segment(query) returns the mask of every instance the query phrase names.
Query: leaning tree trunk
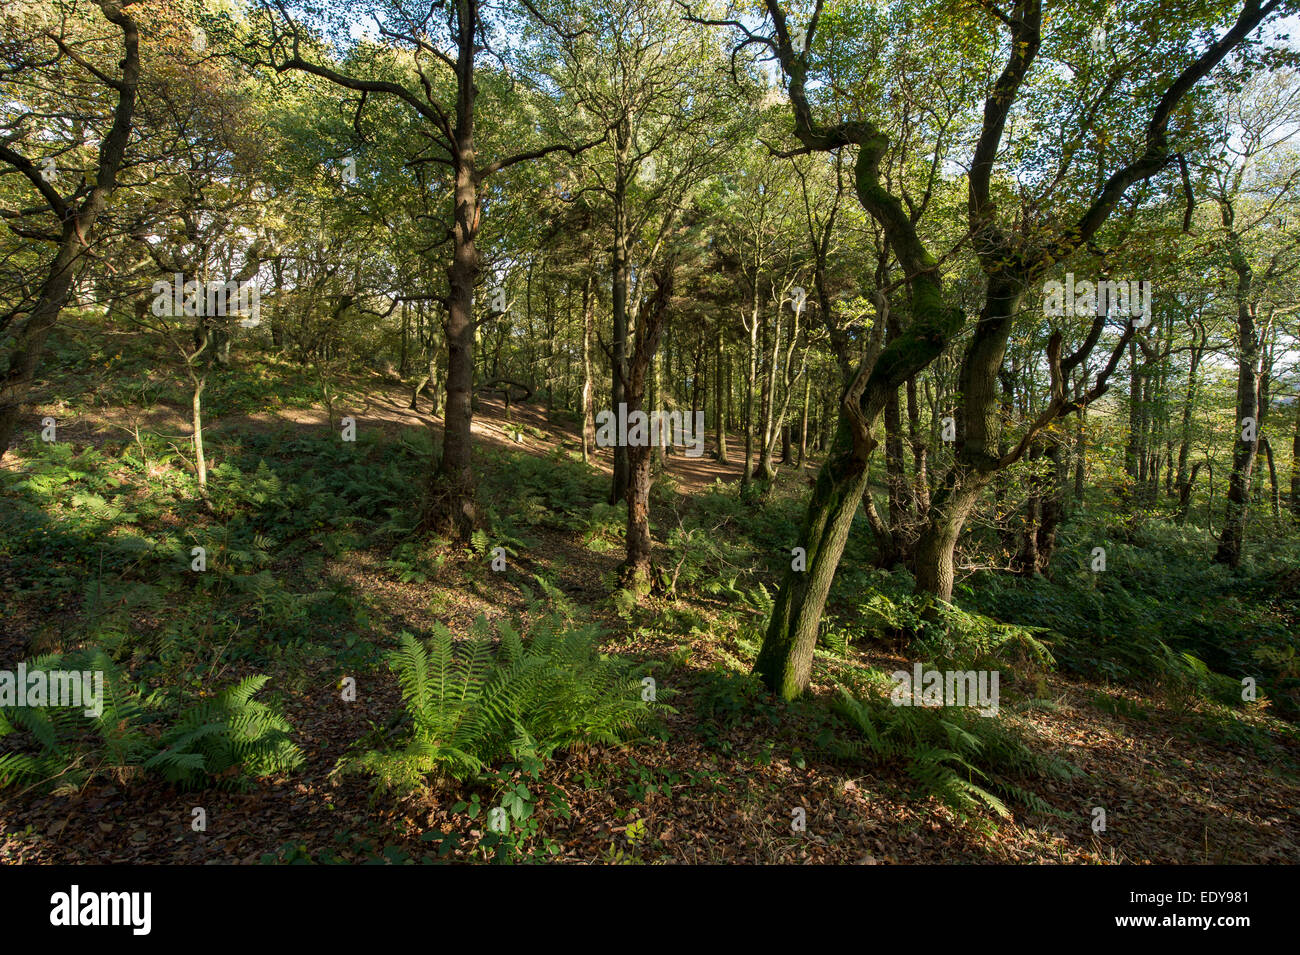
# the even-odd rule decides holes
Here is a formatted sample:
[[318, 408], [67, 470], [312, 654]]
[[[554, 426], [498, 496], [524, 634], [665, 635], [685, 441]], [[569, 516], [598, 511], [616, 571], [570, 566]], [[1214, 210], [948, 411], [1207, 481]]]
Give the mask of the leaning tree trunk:
[[[801, 544], [806, 550], [806, 571], [786, 571], [754, 670], [770, 688], [789, 700], [803, 693], [808, 686], [821, 616], [857, 509], [867, 485], [867, 463], [876, 443], [869, 433], [883, 411], [887, 395], [935, 359], [965, 322], [961, 309], [945, 307], [937, 263], [923, 246], [900, 201], [880, 184], [879, 162], [889, 142], [885, 136], [871, 136], [860, 142], [854, 185], [861, 205], [881, 224], [905, 274], [911, 276], [911, 327], [881, 351], [882, 338], [874, 339], [867, 357], [844, 396], [834, 440], [817, 478], [804, 523]], [[874, 294], [879, 330], [888, 319], [888, 305], [883, 293]]]
[[859, 503], [867, 486], [867, 458], [854, 446], [848, 423], [842, 415], [830, 453], [819, 472], [809, 504], [800, 541], [806, 552], [806, 571], [788, 571], [776, 601], [754, 672], [786, 700], [800, 695], [809, 684], [820, 619]]
[[72, 222], [66, 224], [58, 253], [38, 294], [37, 303], [17, 330], [9, 347], [8, 366], [0, 380], [0, 459], [4, 456], [16, 432], [21, 412], [37, 370], [47, 337], [57, 321], [73, 285], [88, 260], [82, 257], [80, 244], [76, 236], [77, 226]]

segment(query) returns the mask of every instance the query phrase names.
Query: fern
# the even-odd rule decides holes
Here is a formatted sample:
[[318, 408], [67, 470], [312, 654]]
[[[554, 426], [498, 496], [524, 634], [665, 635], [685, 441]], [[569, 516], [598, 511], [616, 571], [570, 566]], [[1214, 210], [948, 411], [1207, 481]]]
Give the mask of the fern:
[[97, 717], [85, 716], [86, 706], [31, 706], [0, 709], [0, 737], [24, 731], [31, 736], [37, 753], [10, 753], [0, 756], [0, 788], [11, 785], [44, 786], [58, 782], [65, 788], [77, 788], [97, 773], [106, 772], [122, 781], [134, 773], [150, 750], [148, 740], [139, 725], [144, 710], [153, 698], [142, 698], [107, 654], [98, 649], [65, 654], [47, 654], [26, 661], [27, 672], [57, 670], [88, 671], [102, 675], [102, 709]]
[[897, 707], [876, 696], [856, 697], [842, 687], [833, 709], [857, 732], [857, 739], [833, 738], [828, 746], [833, 755], [857, 761], [882, 763], [900, 759], [907, 760], [908, 772], [923, 793], [934, 797], [963, 817], [985, 808], [1006, 819], [1012, 814], [1001, 796], [1040, 812], [1051, 812], [1051, 807], [1032, 792], [1007, 780], [1005, 776], [1068, 779], [1079, 773], [1075, 767], [1061, 759], [1036, 753], [1004, 721], [1006, 717], [984, 718], [960, 708]]
[[544, 759], [579, 742], [618, 743], [646, 726], [652, 713], [639, 697], [640, 683], [621, 666], [600, 656], [595, 648], [599, 633], [594, 627], [566, 630], [555, 616], [540, 620], [528, 641], [509, 623], [499, 625], [499, 643], [494, 651], [485, 619], [476, 620], [470, 639], [456, 646], [450, 630], [438, 623], [424, 642], [404, 632], [388, 661], [398, 680], [411, 731], [403, 747], [369, 751], [341, 761], [341, 771], [370, 773], [379, 787], [406, 790], [420, 789], [428, 782], [470, 778], [502, 760], [526, 755]]
[[302, 753], [289, 738], [290, 724], [268, 705], [252, 699], [266, 684], [268, 677], [260, 675], [248, 677], [209, 700], [188, 708], [162, 739], [162, 749], [145, 762], [145, 767], [157, 771], [167, 780], [185, 787], [206, 785], [210, 777], [222, 785], [247, 786], [247, 777], [263, 777], [294, 769], [303, 762]]
[[475, 529], [471, 535], [470, 548], [473, 555], [479, 557], [485, 556], [489, 551], [491, 546], [486, 533], [481, 529]]
[[168, 713], [157, 694], [145, 694], [130, 682], [105, 651], [97, 649], [65, 655], [46, 655], [27, 662], [28, 671], [63, 669], [103, 673], [100, 715], [87, 718], [84, 707], [17, 707], [0, 710], [0, 737], [24, 732], [31, 738], [26, 751], [0, 754], [0, 788], [11, 785], [77, 787], [99, 774], [108, 774], [122, 781], [143, 771], [157, 771], [165, 780], [185, 786], [201, 786], [214, 779], [221, 785], [244, 785], [248, 776], [259, 777], [294, 768], [302, 762], [302, 754], [288, 738], [289, 725], [280, 714], [252, 698], [268, 681], [264, 676], [250, 677], [213, 698], [185, 709], [158, 740], [144, 730], [148, 722], [167, 721]]

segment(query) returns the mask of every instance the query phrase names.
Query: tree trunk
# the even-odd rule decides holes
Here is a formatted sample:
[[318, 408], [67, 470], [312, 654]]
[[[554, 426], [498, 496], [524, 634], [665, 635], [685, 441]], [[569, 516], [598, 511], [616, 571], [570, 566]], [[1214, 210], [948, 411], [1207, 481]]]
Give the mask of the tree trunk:
[[1076, 505], [1083, 506], [1085, 502], [1086, 469], [1087, 461], [1087, 424], [1086, 407], [1078, 412], [1078, 425], [1076, 435], [1074, 483], [1074, 497]]
[[800, 695], [808, 685], [821, 617], [855, 514], [867, 485], [866, 459], [854, 449], [847, 422], [841, 419], [830, 454], [819, 472], [809, 504], [800, 541], [806, 552], [806, 571], [787, 571], [776, 601], [754, 672], [770, 687], [787, 700]]
[[1260, 444], [1265, 454], [1270, 483], [1270, 501], [1272, 514], [1274, 518], [1280, 517], [1280, 496], [1277, 471], [1271, 446], [1267, 438], [1260, 438]]
[[[715, 413], [715, 424], [717, 435], [717, 446], [716, 459], [719, 464], [729, 464], [726, 435], [727, 413], [730, 379], [728, 374], [724, 383], [724, 371], [729, 370], [729, 358], [724, 351], [721, 329], [719, 328], [715, 338], [716, 345], [715, 354], [716, 362], [715, 374], [716, 378]], [[1297, 441], [1300, 442], [1300, 418], [1298, 418]], [[1296, 480], [1300, 480], [1299, 472]]]
[[1011, 324], [1018, 311], [1024, 287], [1017, 281], [1005, 277], [989, 281], [979, 323], [964, 356], [959, 380], [962, 403], [956, 456], [950, 470], [933, 498], [915, 545], [913, 564], [916, 591], [950, 601], [954, 579], [954, 550], [962, 528], [980, 494], [999, 469], [1000, 412], [999, 375]]
[[1300, 401], [1296, 401], [1296, 414], [1293, 435], [1293, 454], [1290, 483], [1291, 489], [1291, 499], [1290, 503], [1292, 512], [1296, 517], [1300, 519]]
[[1252, 474], [1258, 452], [1259, 396], [1257, 391], [1259, 370], [1259, 341], [1250, 299], [1253, 280], [1253, 271], [1232, 228], [1232, 209], [1226, 202], [1220, 206], [1228, 232], [1229, 255], [1238, 279], [1236, 291], [1238, 346], [1238, 376], [1235, 426], [1237, 433], [1227, 499], [1225, 519], [1214, 561], [1234, 568], [1239, 566], [1242, 555], [1245, 521]]
[[[880, 223], [904, 273], [910, 277], [912, 323], [905, 333], [881, 351], [875, 350], [878, 337], [868, 349], [868, 354], [842, 398], [836, 438], [814, 486], [803, 529], [802, 544], [806, 550], [806, 570], [786, 572], [754, 669], [767, 686], [789, 700], [803, 693], [810, 680], [818, 626], [856, 510], [866, 488], [868, 460], [876, 444], [869, 433], [884, 407], [885, 396], [936, 358], [965, 323], [962, 311], [944, 306], [939, 266], [922, 244], [900, 201], [880, 184], [879, 163], [889, 139], [881, 136], [862, 140], [857, 157], [854, 181], [860, 204]], [[878, 327], [887, 320], [888, 304], [882, 292], [874, 295]]]
[[914, 556], [915, 590], [919, 593], [929, 594], [945, 601], [951, 600], [955, 579], [955, 548], [964, 525], [989, 479], [986, 474], [972, 473], [961, 477], [962, 483], [941, 487], [936, 494], [921, 533], [915, 545]]
[[594, 302], [592, 294], [593, 279], [589, 274], [583, 286], [582, 374], [583, 380], [581, 397], [582, 435], [582, 453], [584, 463], [588, 463], [595, 447], [594, 402], [591, 354], [591, 344], [594, 332]]
[[[647, 592], [653, 584], [652, 543], [649, 525], [649, 501], [652, 481], [650, 435], [647, 440], [628, 448], [631, 471], [626, 499], [628, 507], [626, 536], [627, 554], [622, 570], [623, 584], [637, 594]], [[656, 293], [639, 312], [634, 333], [636, 346], [630, 362], [625, 392], [629, 419], [634, 411], [643, 410], [646, 383], [667, 315], [672, 289], [672, 268], [670, 264], [662, 265], [656, 275]]]
[[455, 178], [452, 237], [453, 255], [447, 273], [449, 291], [445, 327], [447, 349], [446, 402], [442, 456], [430, 479], [424, 526], [440, 535], [461, 541], [468, 540], [476, 524], [475, 479], [472, 464], [472, 398], [474, 363], [474, 291], [482, 268], [476, 243], [481, 222], [474, 136], [474, 63], [478, 25], [476, 4], [461, 0], [457, 68], [457, 109], [454, 133], [453, 170]]
[[920, 424], [920, 414], [916, 388], [916, 379], [914, 375], [906, 381], [906, 392], [909, 438], [914, 468], [912, 498], [915, 503], [915, 512], [923, 512], [929, 505], [928, 448]]
[[801, 417], [800, 438], [798, 456], [798, 466], [801, 470], [805, 465], [807, 457], [808, 442], [809, 408], [811, 385], [811, 371], [805, 379], [805, 386]]
[[1185, 524], [1189, 514], [1192, 491], [1197, 477], [1203, 464], [1199, 462], [1192, 466], [1190, 473], [1186, 481], [1180, 484], [1178, 489], [1179, 501], [1176, 522], [1180, 526]]
[[[617, 418], [621, 406], [626, 402], [625, 382], [627, 377], [628, 295], [630, 242], [625, 178], [619, 173], [614, 188], [614, 218], [612, 290], [614, 335], [612, 344], [613, 376], [611, 392], [612, 410]], [[610, 501], [614, 503], [627, 497], [630, 478], [629, 449], [617, 443], [614, 448], [613, 473]], [[621, 121], [615, 129], [616, 148], [625, 161], [630, 144], [626, 121]]]
[[1189, 478], [1188, 469], [1192, 429], [1192, 418], [1194, 405], [1198, 395], [1198, 385], [1197, 372], [1207, 339], [1197, 335], [1199, 325], [1193, 332], [1193, 344], [1190, 352], [1186, 399], [1182, 411], [1175, 487], [1180, 501], [1180, 513], [1183, 520], [1186, 515], [1186, 501], [1190, 494], [1190, 488], [1185, 486], [1194, 478]]
[[196, 477], [201, 497], [207, 498], [207, 472], [203, 434], [202, 411], [202, 396], [206, 382], [206, 376], [201, 376], [193, 380], [192, 401], [192, 418], [193, 440], [196, 464]]
[[752, 479], [754, 470], [754, 389], [757, 369], [759, 314], [756, 291], [751, 318], [747, 328], [749, 334], [747, 355], [748, 359], [745, 383], [744, 433], [745, 443], [745, 452], [744, 471], [742, 477], [742, 487], [748, 486]]
[[[757, 476], [765, 483], [769, 483], [776, 477], [773, 462], [778, 435], [776, 430], [779, 423], [776, 417], [778, 356], [780, 348], [782, 327], [779, 303], [775, 322], [770, 323], [772, 343], [770, 355], [765, 355], [770, 363], [767, 375], [763, 377], [762, 428], [762, 437]], [[765, 322], [764, 327], [766, 332], [770, 324]]]

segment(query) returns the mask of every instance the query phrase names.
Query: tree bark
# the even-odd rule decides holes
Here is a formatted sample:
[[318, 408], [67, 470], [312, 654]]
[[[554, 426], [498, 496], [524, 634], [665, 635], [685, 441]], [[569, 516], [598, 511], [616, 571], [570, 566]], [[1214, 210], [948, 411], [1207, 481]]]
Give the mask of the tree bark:
[[[716, 386], [715, 405], [715, 427], [717, 434], [717, 446], [716, 459], [719, 464], [729, 464], [726, 433], [730, 378], [728, 373], [724, 382], [724, 371], [729, 369], [729, 358], [724, 349], [721, 328], [716, 332], [715, 365]], [[1300, 425], [1298, 425], [1298, 435], [1300, 435]]]
[[[1227, 201], [1221, 203], [1221, 212], [1228, 237], [1228, 249], [1232, 267], [1238, 276], [1235, 294], [1237, 308], [1238, 372], [1235, 427], [1237, 434], [1228, 491], [1225, 520], [1213, 561], [1236, 568], [1241, 560], [1248, 499], [1253, 471], [1259, 447], [1259, 340], [1251, 301], [1253, 270], [1241, 247], [1239, 238], [1233, 229], [1233, 210]], [[1248, 429], [1246, 418], [1252, 419]]]
[[[628, 319], [628, 297], [630, 242], [626, 195], [627, 185], [625, 177], [619, 172], [615, 184], [613, 202], [614, 223], [612, 277], [613, 319], [614, 330], [612, 348], [613, 378], [611, 392], [612, 410], [617, 417], [620, 408], [626, 401]], [[616, 444], [614, 450], [611, 504], [627, 498], [630, 478], [629, 448]], [[620, 169], [625, 166], [630, 143], [627, 122], [625, 118], [616, 125], [615, 144], [620, 157]]]
[[[628, 509], [626, 537], [627, 554], [622, 570], [623, 584], [637, 594], [645, 593], [653, 586], [652, 543], [649, 524], [649, 501], [652, 482], [650, 436], [647, 432], [647, 440], [629, 447], [630, 478], [626, 498]], [[629, 419], [634, 411], [643, 410], [646, 384], [667, 316], [672, 292], [672, 265], [664, 264], [656, 273], [656, 292], [639, 312], [634, 332], [635, 350], [629, 362], [625, 390]]]
[[474, 362], [474, 292], [482, 269], [476, 242], [481, 223], [475, 138], [475, 55], [479, 20], [476, 0], [459, 0], [459, 41], [457, 53], [457, 104], [453, 134], [452, 166], [455, 179], [452, 234], [453, 256], [447, 270], [448, 285], [447, 314], [444, 324], [447, 345], [446, 402], [442, 456], [430, 478], [424, 524], [435, 533], [460, 541], [468, 540], [477, 522], [475, 499], [476, 483], [472, 463], [472, 397]]
[[581, 397], [582, 437], [582, 454], [584, 463], [588, 463], [595, 446], [594, 402], [591, 354], [591, 344], [594, 332], [594, 320], [593, 279], [589, 274], [583, 286], [582, 374], [583, 378]]

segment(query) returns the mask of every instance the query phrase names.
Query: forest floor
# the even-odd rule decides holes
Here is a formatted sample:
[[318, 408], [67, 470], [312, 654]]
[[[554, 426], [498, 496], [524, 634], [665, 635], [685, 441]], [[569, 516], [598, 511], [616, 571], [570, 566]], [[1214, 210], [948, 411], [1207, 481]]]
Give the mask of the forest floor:
[[[722, 537], [734, 532], [736, 517], [692, 511], [715, 480], [738, 480], [739, 466], [671, 455], [653, 508], [659, 564], [682, 575], [681, 586], [629, 607], [611, 599], [611, 580], [621, 558], [617, 520], [599, 519], [602, 473], [570, 461], [578, 440], [575, 425], [536, 406], [481, 400], [473, 421], [486, 510], [517, 536], [506, 573], [494, 574], [469, 554], [427, 564], [394, 560], [392, 546], [359, 540], [312, 555], [268, 545], [264, 565], [300, 603], [314, 590], [343, 594], [365, 611], [338, 622], [307, 619], [302, 633], [275, 647], [273, 632], [239, 634], [249, 653], [210, 661], [182, 658], [220, 682], [252, 672], [268, 672], [306, 762], [290, 775], [256, 782], [247, 792], [213, 789], [184, 792], [141, 773], [100, 774], [55, 792], [0, 790], [0, 862], [251, 863], [255, 862], [472, 860], [484, 858], [482, 820], [468, 817], [464, 802], [474, 790], [491, 799], [492, 784], [448, 786], [404, 798], [375, 793], [365, 776], [335, 774], [337, 761], [401, 707], [396, 681], [382, 661], [399, 631], [424, 633], [437, 621], [465, 635], [476, 618], [530, 620], [540, 612], [536, 589], [543, 578], [547, 609], [605, 628], [604, 651], [632, 661], [656, 679], [662, 710], [655, 735], [622, 747], [596, 746], [560, 754], [529, 782], [539, 825], [528, 846], [544, 857], [573, 862], [1096, 863], [1300, 863], [1300, 744], [1293, 729], [1261, 707], [1224, 711], [1158, 681], [1137, 687], [1046, 668], [1004, 674], [1003, 709], [1013, 713], [1034, 750], [1063, 759], [1078, 770], [1067, 779], [1022, 781], [1037, 800], [1012, 806], [1009, 820], [987, 813], [961, 814], [918, 792], [903, 762], [856, 762], [831, 756], [819, 741], [836, 729], [827, 716], [835, 689], [864, 671], [910, 669], [900, 646], [883, 641], [818, 653], [813, 692], [797, 705], [780, 705], [746, 678], [757, 648], [759, 609], [736, 597], [739, 587], [687, 587], [686, 544], [667, 544], [674, 527]], [[135, 407], [83, 396], [36, 409], [60, 419], [60, 442], [126, 484], [184, 468], [164, 447], [187, 433], [187, 409], [177, 394]], [[93, 570], [95, 550], [68, 559], [44, 587], [21, 584], [23, 544], [0, 539], [0, 669], [32, 653], [69, 648], [86, 623], [81, 578]], [[218, 483], [223, 460], [280, 457], [276, 473], [287, 482], [310, 449], [301, 435], [328, 430], [330, 416], [315, 400], [242, 410], [219, 398], [207, 441]], [[409, 390], [377, 376], [357, 378], [335, 403], [334, 416], [354, 415], [372, 461], [389, 460], [435, 419], [408, 411]], [[132, 632], [164, 634], [182, 611], [166, 600], [120, 605]], [[557, 521], [550, 487], [590, 476], [575, 514], [591, 508], [592, 521]], [[796, 518], [811, 469], [782, 468], [773, 495]], [[137, 427], [154, 434], [138, 475], [113, 469], [113, 456], [129, 453]], [[30, 443], [6, 459], [3, 469], [15, 480], [33, 469], [41, 449]], [[781, 554], [736, 571], [775, 590]], [[357, 678], [359, 702], [343, 702], [337, 689], [344, 674]], [[206, 810], [207, 831], [191, 830], [194, 808]], [[178, 519], [164, 508], [150, 519], [160, 527]], [[798, 808], [806, 811], [806, 832], [791, 829]], [[1105, 809], [1105, 831], [1092, 830], [1097, 806]], [[733, 461], [744, 450], [731, 439]]]

